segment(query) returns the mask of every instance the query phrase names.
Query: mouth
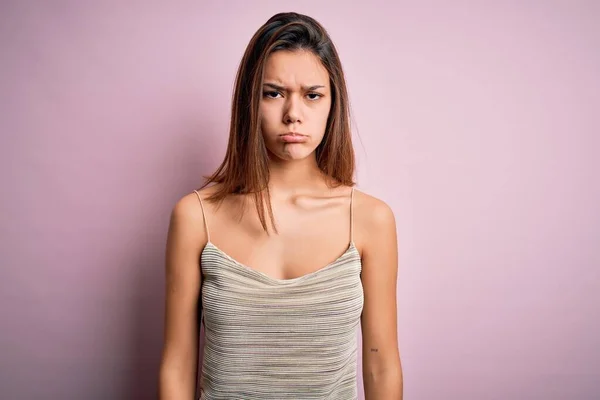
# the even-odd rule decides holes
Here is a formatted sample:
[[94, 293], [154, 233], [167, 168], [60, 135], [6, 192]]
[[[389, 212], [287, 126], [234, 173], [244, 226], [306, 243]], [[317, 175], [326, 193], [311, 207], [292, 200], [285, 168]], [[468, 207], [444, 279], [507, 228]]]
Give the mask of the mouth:
[[288, 131], [290, 132], [287, 132], [279, 135], [282, 136], [307, 136], [298, 132]]
[[305, 142], [308, 138], [307, 136], [296, 132], [286, 132], [286, 133], [279, 135], [280, 139], [284, 142], [291, 143], [298, 143]]

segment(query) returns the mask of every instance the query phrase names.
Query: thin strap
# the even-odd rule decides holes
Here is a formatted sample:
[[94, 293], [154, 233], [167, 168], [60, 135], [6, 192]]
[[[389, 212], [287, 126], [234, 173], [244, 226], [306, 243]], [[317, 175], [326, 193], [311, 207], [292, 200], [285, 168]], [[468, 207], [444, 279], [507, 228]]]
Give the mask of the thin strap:
[[351, 245], [353, 242], [353, 202], [354, 192], [354, 188], [353, 186], [351, 191], [350, 208], [350, 239]]
[[205, 228], [207, 235], [207, 239], [210, 244], [210, 235], [207, 220], [205, 210], [200, 196], [197, 190], [194, 190], [199, 200], [202, 211], [204, 222]]

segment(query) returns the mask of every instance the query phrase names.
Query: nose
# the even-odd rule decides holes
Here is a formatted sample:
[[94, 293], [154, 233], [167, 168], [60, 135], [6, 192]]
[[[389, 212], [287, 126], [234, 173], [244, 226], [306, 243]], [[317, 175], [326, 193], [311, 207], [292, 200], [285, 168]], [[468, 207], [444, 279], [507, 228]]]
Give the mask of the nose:
[[286, 103], [286, 107], [284, 115], [284, 122], [287, 124], [293, 123], [300, 122], [301, 114], [301, 102], [294, 97], [296, 96], [290, 96], [288, 102]]

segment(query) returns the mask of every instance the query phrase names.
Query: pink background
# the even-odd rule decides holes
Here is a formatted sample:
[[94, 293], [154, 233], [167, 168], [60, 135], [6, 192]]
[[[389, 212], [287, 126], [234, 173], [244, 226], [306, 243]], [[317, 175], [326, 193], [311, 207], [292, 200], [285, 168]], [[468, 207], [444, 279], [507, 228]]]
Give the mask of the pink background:
[[389, 202], [397, 217], [400, 257], [398, 292], [399, 339], [407, 400], [554, 399], [600, 399], [600, 181], [598, 174], [600, 91], [600, 3], [595, 1], [457, 1], [376, 3], [263, 1], [259, 2], [139, 1], [13, 1], [0, 5], [1, 186], [0, 243], [0, 399], [154, 399], [162, 339], [165, 242], [169, 213], [176, 200], [201, 184], [201, 175], [212, 171], [225, 153], [233, 77], [244, 49], [255, 30], [276, 12], [292, 10], [312, 15], [328, 29], [342, 56], [350, 91], [359, 165], [359, 188]]

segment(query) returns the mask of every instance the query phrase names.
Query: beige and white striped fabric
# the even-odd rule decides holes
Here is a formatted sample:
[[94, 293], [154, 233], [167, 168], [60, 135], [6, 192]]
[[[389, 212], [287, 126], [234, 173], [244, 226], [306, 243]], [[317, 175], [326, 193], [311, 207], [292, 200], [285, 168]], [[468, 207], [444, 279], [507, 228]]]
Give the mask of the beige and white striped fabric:
[[[276, 279], [238, 262], [211, 243], [205, 215], [208, 242], [201, 255], [202, 285], [201, 291], [202, 317], [205, 329], [205, 344], [199, 391], [201, 400], [271, 400], [303, 400], [314, 399], [357, 400], [357, 332], [363, 307], [364, 297], [360, 275], [362, 266], [359, 252], [354, 245], [351, 232], [349, 247], [337, 260], [314, 272], [293, 279]], [[201, 196], [196, 192], [203, 210]]]

